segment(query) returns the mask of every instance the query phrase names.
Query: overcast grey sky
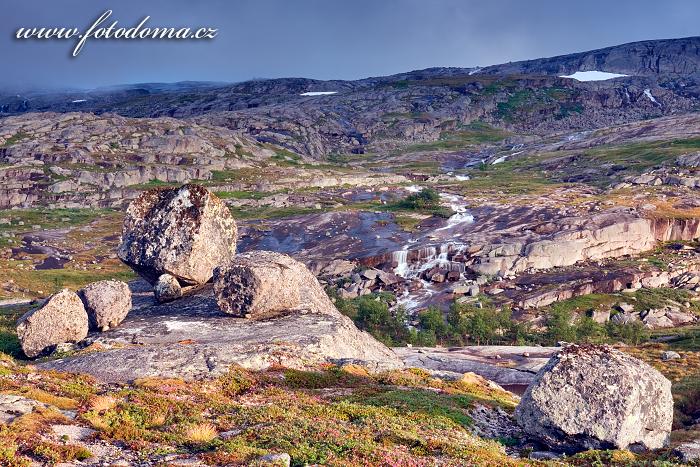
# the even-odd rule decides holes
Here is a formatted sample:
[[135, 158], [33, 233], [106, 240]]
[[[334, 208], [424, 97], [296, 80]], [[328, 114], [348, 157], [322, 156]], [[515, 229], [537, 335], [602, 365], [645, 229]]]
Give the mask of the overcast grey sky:
[[[66, 87], [90, 87], [123, 83], [192, 80], [237, 81], [258, 77], [306, 77], [324, 79], [351, 79], [389, 74], [436, 66], [477, 66], [581, 51], [639, 40], [700, 35], [700, 3], [696, 0], [598, 0], [576, 1], [552, 0], [129, 0], [0, 0], [3, 9], [0, 18], [0, 85], [36, 85]], [[150, 14], [150, 26], [202, 26], [219, 28], [218, 37], [210, 41], [111, 41], [89, 40], [77, 59], [70, 56], [76, 40], [20, 41], [13, 39], [18, 27], [61, 26], [85, 29], [106, 9], [113, 9], [120, 26], [131, 27]]]

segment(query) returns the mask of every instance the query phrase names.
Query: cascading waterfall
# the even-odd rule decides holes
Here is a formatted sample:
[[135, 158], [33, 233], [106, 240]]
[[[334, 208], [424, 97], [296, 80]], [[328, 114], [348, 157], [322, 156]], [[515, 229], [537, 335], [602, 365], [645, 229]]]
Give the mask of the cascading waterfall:
[[434, 246], [423, 247], [417, 251], [418, 263], [415, 267], [408, 263], [408, 248], [392, 252], [392, 263], [397, 264], [392, 271], [399, 276], [408, 279], [419, 277], [424, 271], [429, 270], [436, 266], [449, 271], [457, 271], [461, 273], [465, 272], [465, 267], [464, 263], [451, 261], [449, 258], [450, 253], [455, 254], [461, 254], [465, 249], [467, 245], [450, 242], [441, 244], [437, 248]]
[[392, 262], [397, 264], [393, 271], [397, 275], [401, 277], [406, 277], [409, 267], [407, 260], [408, 256], [408, 249], [396, 251], [392, 252]]

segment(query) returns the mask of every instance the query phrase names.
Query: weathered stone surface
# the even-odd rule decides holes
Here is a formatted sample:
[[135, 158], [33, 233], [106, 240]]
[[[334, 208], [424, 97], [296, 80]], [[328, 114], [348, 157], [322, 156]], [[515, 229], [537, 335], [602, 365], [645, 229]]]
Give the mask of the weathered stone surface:
[[0, 394], [0, 423], [8, 424], [18, 417], [33, 412], [35, 408], [49, 408], [49, 405], [32, 399], [26, 398], [22, 396], [10, 394]]
[[689, 442], [683, 443], [677, 446], [674, 450], [674, 454], [678, 457], [681, 462], [688, 463], [697, 462], [700, 458], [700, 440], [695, 440]]
[[39, 367], [91, 374], [103, 381], [129, 381], [140, 377], [157, 376], [192, 378], [213, 376], [225, 373], [233, 363], [250, 369], [261, 370], [273, 365], [283, 365], [291, 368], [308, 369], [327, 362], [358, 363], [374, 370], [401, 368], [403, 364], [394, 353], [367, 333], [359, 331], [350, 319], [339, 313], [329, 301], [321, 302], [306, 291], [302, 291], [302, 304], [291, 314], [263, 321], [253, 321], [225, 315], [218, 309], [211, 285], [207, 285], [194, 293], [172, 303], [156, 304], [150, 287], [143, 280], [131, 284], [134, 304], [134, 309], [120, 326], [107, 332], [93, 335], [88, 339], [103, 346], [108, 350], [38, 364]]
[[189, 184], [178, 188], [148, 190], [130, 204], [125, 218], [121, 244], [118, 251], [118, 257], [147, 280], [153, 283], [163, 274], [170, 274], [184, 284], [204, 284], [212, 277], [213, 269], [235, 253], [237, 230], [236, 225], [225, 203], [201, 186]]
[[661, 356], [662, 361], [667, 361], [681, 358], [681, 355], [674, 351], [664, 351]]
[[313, 299], [317, 309], [334, 309], [317, 280], [303, 264], [284, 254], [266, 251], [252, 251], [232, 258], [231, 262], [216, 269], [214, 280], [214, 289], [219, 307], [223, 312], [234, 316], [255, 319], [269, 318], [292, 311], [301, 305], [303, 292]]
[[48, 298], [40, 308], [29, 311], [18, 320], [16, 329], [24, 353], [31, 358], [39, 356], [42, 352], [52, 346], [66, 342], [79, 342], [88, 335], [88, 315], [81, 300], [77, 294], [66, 289]]
[[161, 303], [166, 303], [182, 297], [182, 288], [176, 278], [169, 274], [164, 274], [159, 277], [154, 286], [154, 294], [157, 301]]
[[[516, 346], [471, 346], [459, 348], [449, 348], [397, 347], [392, 350], [402, 359], [406, 366], [422, 368], [440, 375], [451, 375], [456, 379], [462, 378], [464, 374], [471, 372], [513, 390], [513, 386], [523, 388], [533, 382], [537, 372], [548, 362], [550, 357], [559, 349], [552, 347]], [[501, 357], [496, 361], [495, 356]]]
[[526, 432], [555, 448], [574, 451], [589, 449], [627, 448], [633, 445], [648, 449], [660, 448], [668, 445], [673, 416], [673, 402], [671, 394], [671, 383], [652, 367], [630, 356], [606, 346], [581, 346], [571, 345], [555, 355], [539, 372], [533, 384], [529, 386], [515, 412], [516, 418]]
[[120, 324], [131, 310], [131, 292], [127, 283], [117, 280], [105, 280], [92, 283], [77, 292], [82, 301], [88, 315], [89, 323], [91, 329], [105, 331]]

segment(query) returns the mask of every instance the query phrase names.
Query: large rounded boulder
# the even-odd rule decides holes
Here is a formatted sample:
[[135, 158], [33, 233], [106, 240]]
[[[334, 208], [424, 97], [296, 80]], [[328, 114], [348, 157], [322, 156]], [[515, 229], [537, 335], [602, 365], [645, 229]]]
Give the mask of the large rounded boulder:
[[673, 416], [673, 402], [671, 392], [671, 382], [656, 370], [642, 361], [607, 346], [571, 345], [552, 357], [536, 376], [535, 380], [527, 389], [515, 411], [516, 419], [527, 434], [539, 439], [552, 448], [568, 451], [576, 451], [590, 449], [626, 449], [632, 447], [646, 449], [657, 449], [668, 445]]
[[91, 329], [96, 330], [104, 331], [117, 326], [124, 320], [131, 309], [132, 305], [132, 295], [127, 283], [116, 280], [104, 280], [89, 284], [78, 292], [87, 312]]
[[212, 276], [214, 268], [235, 254], [237, 230], [235, 222], [226, 204], [202, 186], [188, 184], [178, 188], [153, 189], [145, 192], [128, 206], [124, 224], [121, 244], [118, 250], [119, 258], [152, 284], [163, 274], [174, 276], [183, 285], [205, 284]]
[[[214, 277], [214, 289], [218, 306], [225, 313], [238, 317], [253, 319], [264, 319], [278, 316], [302, 305], [302, 300], [309, 300], [319, 308], [324, 308], [328, 299], [318, 281], [305, 265], [284, 254], [267, 251], [251, 251], [232, 258], [230, 262], [217, 268]], [[331, 303], [330, 308], [334, 309]]]
[[56, 345], [69, 342], [75, 343], [85, 339], [88, 333], [88, 316], [81, 300], [77, 294], [69, 290], [63, 290], [47, 299], [42, 306], [25, 314], [18, 320], [16, 328], [17, 334], [24, 352], [28, 357], [33, 358], [40, 355], [45, 351]]

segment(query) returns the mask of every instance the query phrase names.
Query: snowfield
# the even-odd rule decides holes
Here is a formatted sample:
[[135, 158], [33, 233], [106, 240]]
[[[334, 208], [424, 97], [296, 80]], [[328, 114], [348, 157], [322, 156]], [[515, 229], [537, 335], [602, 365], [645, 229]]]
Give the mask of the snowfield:
[[600, 81], [623, 77], [627, 77], [629, 75], [621, 74], [611, 73], [599, 71], [578, 71], [571, 75], [564, 75], [559, 77], [565, 78], [569, 78], [584, 82], [593, 81]]
[[307, 92], [299, 94], [302, 96], [315, 96], [330, 95], [335, 94], [338, 92], [336, 91], [313, 91], [311, 92]]

